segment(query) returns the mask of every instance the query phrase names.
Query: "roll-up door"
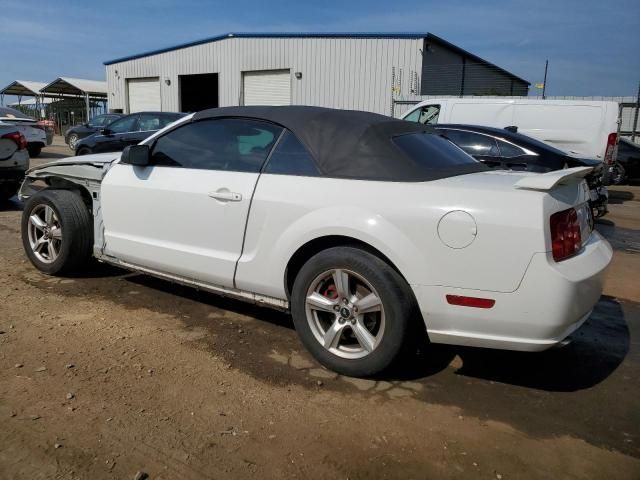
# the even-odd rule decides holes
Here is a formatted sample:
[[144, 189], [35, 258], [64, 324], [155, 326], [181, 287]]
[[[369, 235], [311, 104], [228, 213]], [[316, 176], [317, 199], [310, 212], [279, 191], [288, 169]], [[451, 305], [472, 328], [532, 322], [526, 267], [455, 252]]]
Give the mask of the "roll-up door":
[[266, 70], [264, 71], [249, 71], [243, 73], [243, 81], [244, 105], [291, 105], [291, 82], [289, 70]]

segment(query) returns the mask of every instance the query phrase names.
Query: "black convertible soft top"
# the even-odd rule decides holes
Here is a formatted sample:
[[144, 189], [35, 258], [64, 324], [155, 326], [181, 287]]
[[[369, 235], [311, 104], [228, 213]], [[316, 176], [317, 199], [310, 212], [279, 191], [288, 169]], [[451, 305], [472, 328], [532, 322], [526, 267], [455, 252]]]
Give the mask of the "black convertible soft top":
[[479, 162], [445, 168], [426, 168], [424, 162], [419, 162], [391, 140], [396, 136], [414, 133], [436, 133], [433, 128], [421, 124], [396, 119], [375, 113], [308, 106], [248, 106], [244, 107], [228, 107], [209, 109], [194, 114], [193, 121], [197, 121], [212, 118], [250, 118], [267, 121], [280, 125], [292, 131], [307, 148], [315, 160], [323, 176], [369, 180], [406, 181], [423, 181], [486, 170]]

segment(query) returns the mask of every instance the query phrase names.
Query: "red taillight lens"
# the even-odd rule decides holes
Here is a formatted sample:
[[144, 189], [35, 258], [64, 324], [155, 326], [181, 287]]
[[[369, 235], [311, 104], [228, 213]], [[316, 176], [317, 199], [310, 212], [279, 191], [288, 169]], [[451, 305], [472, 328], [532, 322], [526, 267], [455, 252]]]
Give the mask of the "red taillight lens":
[[607, 145], [605, 153], [604, 162], [607, 164], [611, 164], [615, 163], [618, 140], [618, 133], [609, 133], [607, 141]]
[[1, 138], [5, 139], [9, 139], [15, 142], [18, 148], [18, 150], [21, 150], [27, 148], [27, 141], [23, 134], [18, 132], [12, 132], [2, 136]]
[[550, 218], [550, 226], [553, 257], [555, 261], [561, 261], [575, 254], [582, 247], [581, 230], [576, 210], [573, 208], [555, 213]]

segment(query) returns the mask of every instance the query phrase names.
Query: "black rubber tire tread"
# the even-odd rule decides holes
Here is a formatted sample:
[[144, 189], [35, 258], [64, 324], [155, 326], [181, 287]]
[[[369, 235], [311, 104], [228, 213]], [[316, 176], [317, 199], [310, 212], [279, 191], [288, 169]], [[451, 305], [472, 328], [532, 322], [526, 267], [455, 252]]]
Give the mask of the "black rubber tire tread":
[[27, 147], [27, 148], [30, 158], [34, 158], [40, 155], [41, 151], [42, 151], [42, 147], [36, 146], [38, 147], [32, 146], [31, 147]]
[[90, 148], [86, 147], [80, 147], [80, 148], [76, 150], [76, 156], [80, 156], [85, 155], [92, 154], [92, 150]]
[[0, 184], [0, 202], [6, 202], [15, 195], [18, 191], [20, 187], [20, 183], [10, 183], [6, 183]]
[[[93, 218], [79, 193], [70, 190], [56, 189], [49, 188], [41, 191], [27, 200], [22, 214], [22, 236], [23, 246], [29, 259], [36, 268], [44, 273], [51, 275], [62, 275], [78, 271], [92, 257], [93, 241]], [[30, 247], [27, 228], [31, 211], [39, 204], [46, 204], [53, 207], [61, 225], [63, 238], [60, 253], [55, 262], [49, 264], [42, 262], [36, 258]]]
[[[304, 345], [319, 363], [332, 370], [345, 375], [356, 377], [371, 377], [388, 369], [406, 353], [413, 352], [413, 339], [417, 337], [415, 333], [419, 330], [417, 310], [415, 298], [409, 286], [399, 273], [377, 256], [356, 247], [342, 246], [327, 249], [311, 257], [303, 266], [295, 279], [291, 297], [291, 311], [296, 329]], [[327, 350], [317, 341], [307, 322], [305, 304], [307, 291], [311, 282], [321, 273], [334, 268], [342, 268], [351, 270], [363, 276], [377, 291], [381, 298], [385, 312], [385, 331], [382, 341], [373, 352], [361, 359], [345, 359], [337, 356]]]

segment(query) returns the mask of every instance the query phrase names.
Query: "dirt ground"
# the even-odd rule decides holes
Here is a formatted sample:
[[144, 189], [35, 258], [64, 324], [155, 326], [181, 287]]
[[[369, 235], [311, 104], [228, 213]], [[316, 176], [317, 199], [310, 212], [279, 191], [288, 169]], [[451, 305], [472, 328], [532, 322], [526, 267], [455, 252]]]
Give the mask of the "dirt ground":
[[[0, 210], [0, 479], [133, 479], [140, 471], [155, 479], [286, 478], [390, 478], [415, 479], [452, 478], [517, 479], [580, 478], [639, 479], [640, 470], [640, 187], [615, 187], [609, 215], [596, 226], [609, 238], [616, 251], [604, 293], [592, 316], [568, 346], [536, 354], [453, 347], [434, 347], [377, 381], [343, 378], [319, 367], [302, 349], [288, 316], [104, 266], [74, 278], [48, 277], [37, 272], [27, 261], [19, 239], [21, 204], [16, 200]], [[63, 145], [47, 148], [37, 163], [68, 155]]]

